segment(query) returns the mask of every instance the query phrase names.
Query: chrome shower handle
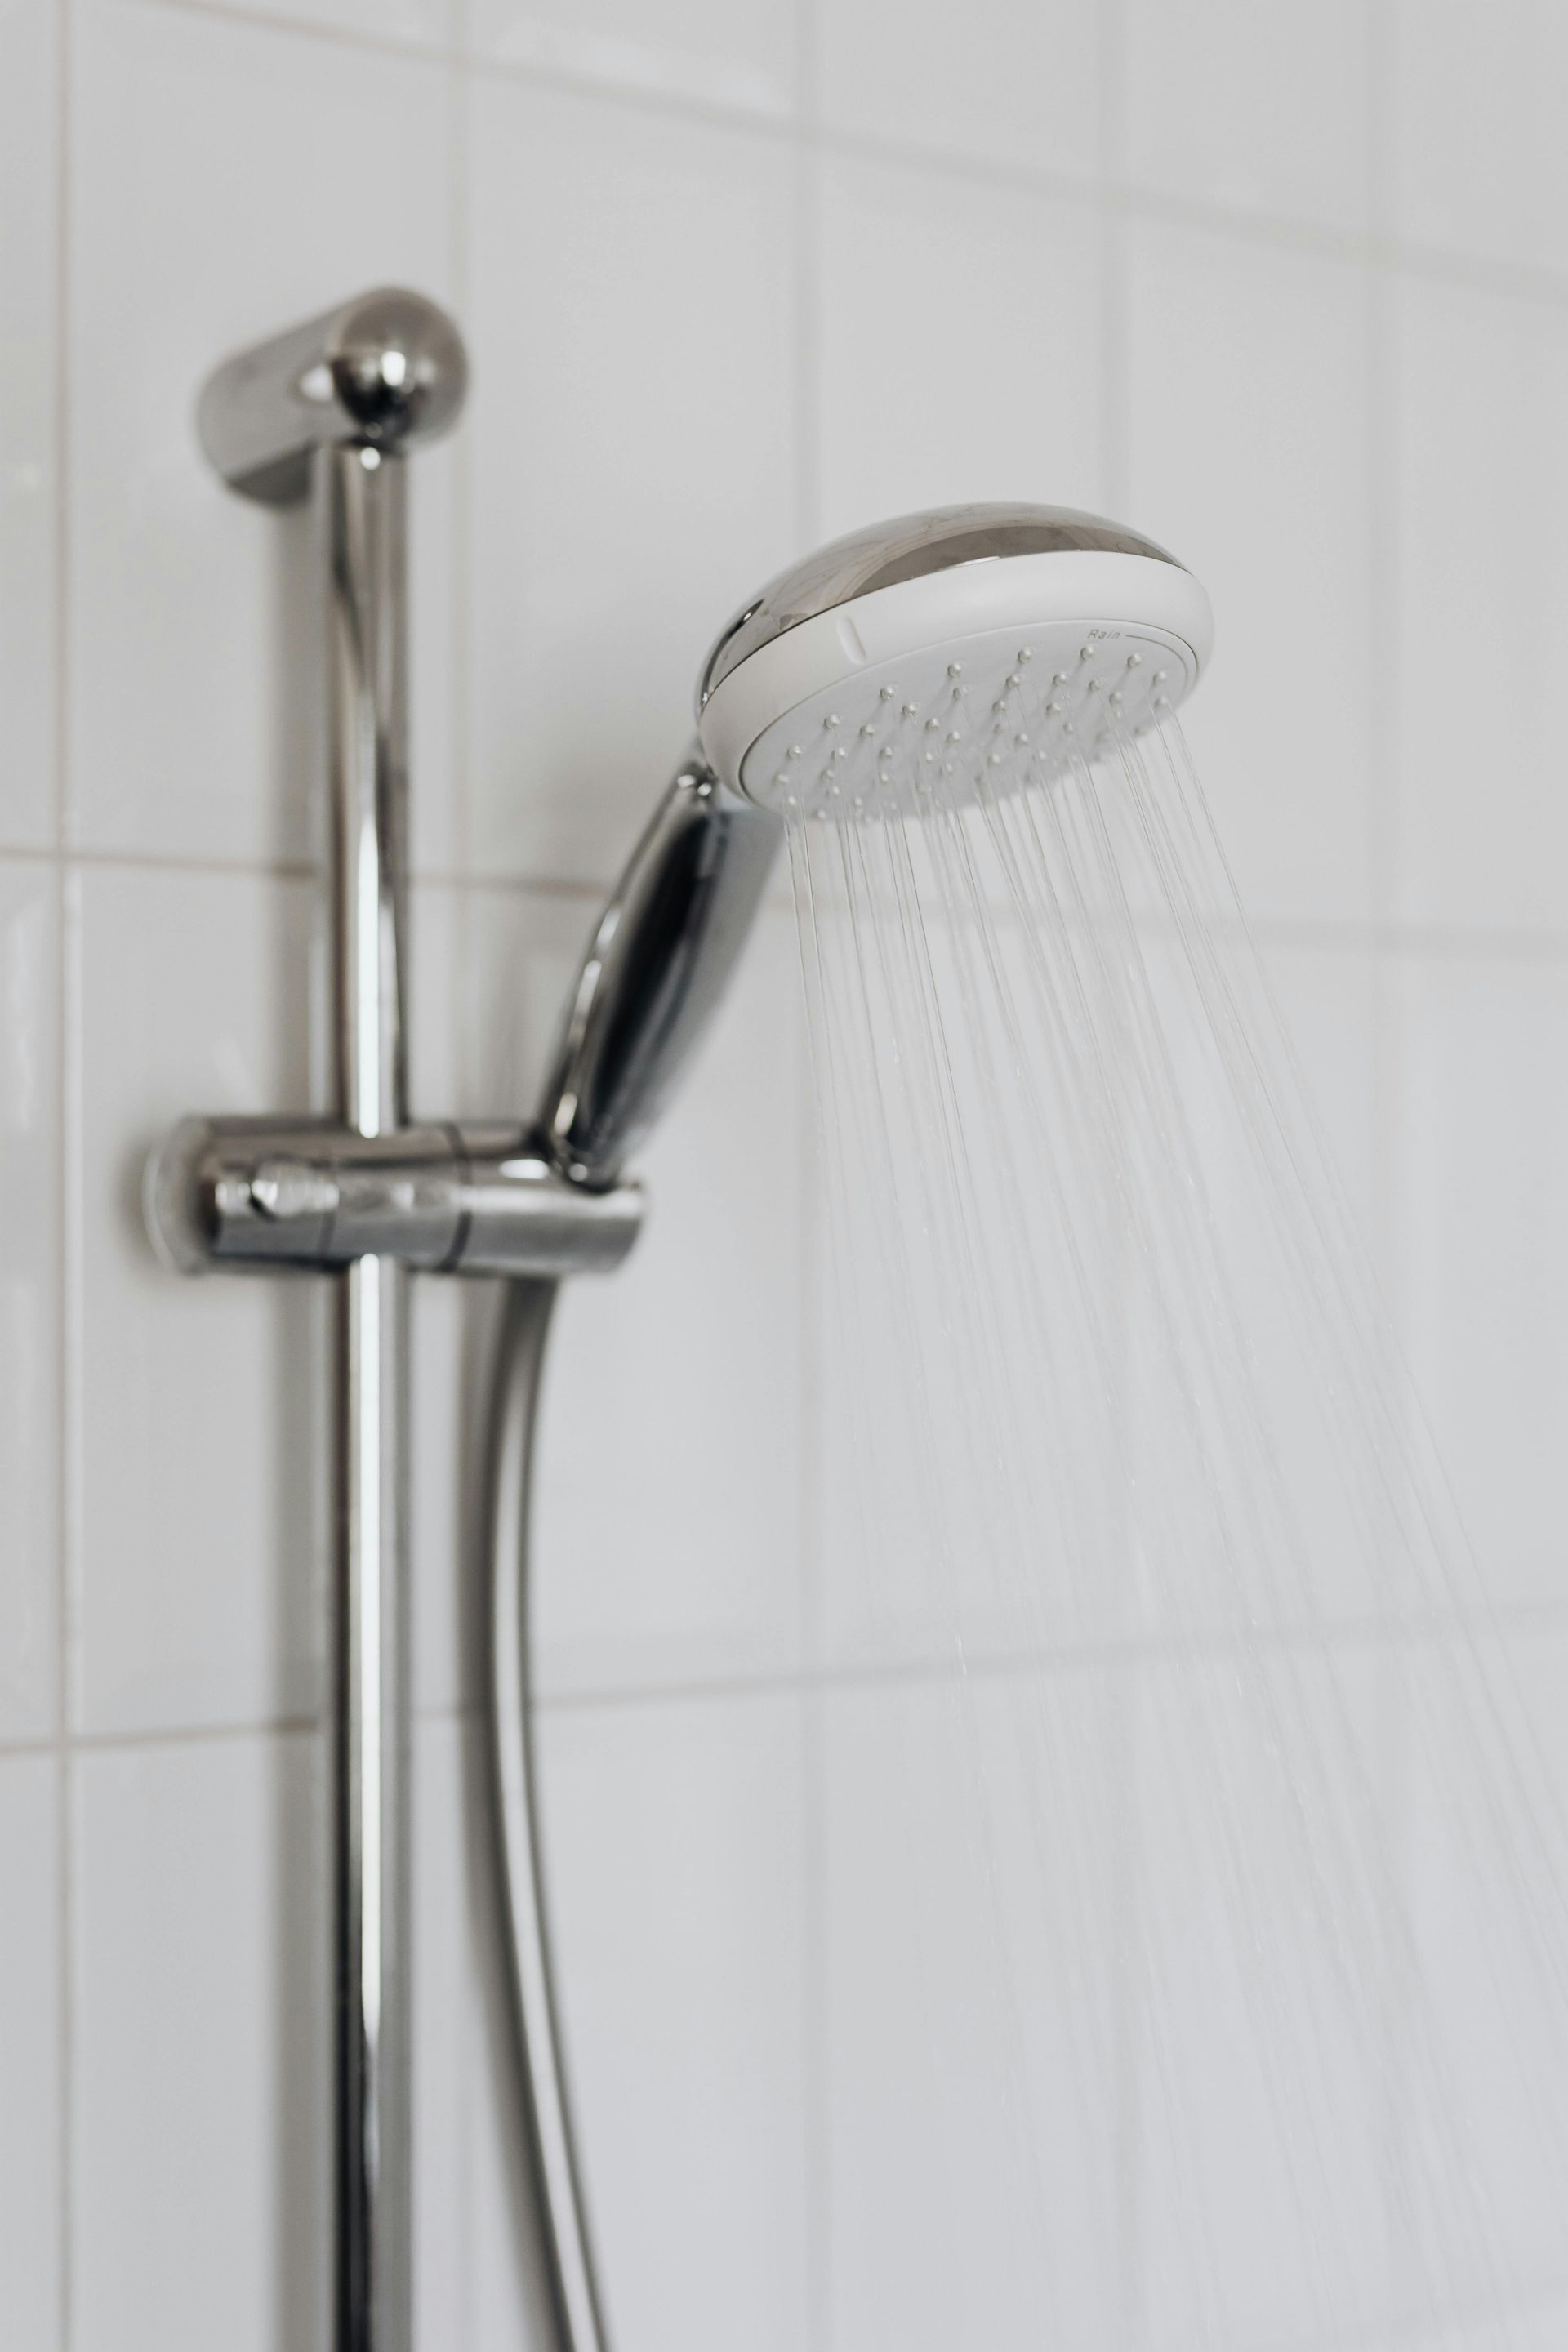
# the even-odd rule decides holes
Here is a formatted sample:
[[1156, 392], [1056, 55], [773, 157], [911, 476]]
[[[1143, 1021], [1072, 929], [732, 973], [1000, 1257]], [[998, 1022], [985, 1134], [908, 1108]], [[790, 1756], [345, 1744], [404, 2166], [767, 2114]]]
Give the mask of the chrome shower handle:
[[581, 966], [541, 1103], [537, 1127], [563, 1171], [576, 1182], [598, 1189], [614, 1182], [636, 1145], [658, 1118], [729, 982], [784, 837], [780, 822], [728, 790], [695, 744], [673, 779], [605, 908]]

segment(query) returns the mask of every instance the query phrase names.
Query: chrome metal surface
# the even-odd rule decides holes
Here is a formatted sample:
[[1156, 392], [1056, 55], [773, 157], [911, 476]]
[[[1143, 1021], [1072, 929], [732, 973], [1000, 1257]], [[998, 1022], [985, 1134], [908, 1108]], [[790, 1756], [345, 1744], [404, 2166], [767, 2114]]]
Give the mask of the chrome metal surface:
[[711, 647], [700, 672], [697, 694], [699, 714], [722, 679], [763, 646], [808, 619], [883, 588], [962, 564], [1031, 554], [1079, 551], [1134, 554], [1174, 564], [1168, 551], [1141, 535], [1104, 519], [1067, 508], [1016, 504], [971, 504], [922, 511], [871, 525], [832, 542], [782, 572], [731, 620]]
[[643, 1198], [635, 1184], [591, 1192], [564, 1177], [537, 1138], [514, 1127], [492, 1125], [409, 1126], [369, 1138], [336, 1121], [229, 1117], [184, 1120], [148, 1162], [148, 1224], [165, 1261], [183, 1272], [226, 1268], [335, 1270], [371, 1254], [428, 1271], [558, 1278], [574, 1273], [610, 1271], [622, 1262], [640, 1229]]
[[528, 2343], [539, 2352], [608, 2352], [574, 2140], [572, 2108], [557, 2020], [544, 1887], [531, 1709], [530, 1551], [533, 1440], [545, 1348], [557, 1290], [552, 1282], [509, 1285], [500, 1325], [490, 1391], [484, 1467], [487, 1747], [496, 1886], [510, 1962], [506, 1973], [516, 2054], [517, 2120], [530, 2191], [522, 2202], [524, 2280], [532, 2305]]
[[[335, 1453], [333, 1813], [335, 1869], [336, 2322], [338, 2352], [407, 2352], [411, 2342], [411, 2074], [406, 1502], [407, 1340], [406, 1274], [393, 1259], [363, 1255], [340, 1276], [335, 1322], [339, 1423]], [[407, 1124], [404, 1003], [406, 870], [406, 493], [404, 458], [374, 448], [328, 446], [315, 450], [310, 467], [327, 586], [325, 709], [333, 905], [332, 1034], [335, 1108], [342, 1122], [365, 1139], [395, 1133]]]
[[226, 360], [209, 379], [198, 404], [198, 430], [204, 449], [218, 473], [236, 488], [269, 503], [295, 503], [309, 495], [310, 453], [330, 445], [359, 445], [389, 451], [437, 436], [454, 425], [464, 404], [468, 369], [463, 343], [453, 322], [428, 299], [402, 289], [374, 289]]
[[538, 1125], [568, 1175], [593, 1187], [612, 1182], [632, 1150], [659, 1114], [728, 983], [784, 836], [779, 824], [723, 787], [695, 746], [665, 794], [600, 919], [578, 976], [541, 1106]]

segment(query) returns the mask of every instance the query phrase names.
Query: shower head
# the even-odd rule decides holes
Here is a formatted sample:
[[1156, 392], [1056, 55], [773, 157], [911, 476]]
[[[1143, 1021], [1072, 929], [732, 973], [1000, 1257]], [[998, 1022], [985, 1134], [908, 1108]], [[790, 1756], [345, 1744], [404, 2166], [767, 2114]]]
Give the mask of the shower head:
[[720, 778], [777, 816], [851, 816], [868, 805], [917, 806], [922, 787], [943, 777], [949, 798], [1016, 790], [1089, 757], [1119, 730], [1155, 726], [1187, 697], [1208, 657], [1213, 635], [1209, 599], [1194, 577], [1151, 540], [1107, 520], [1065, 508], [968, 504], [899, 518], [842, 538], [784, 572], [735, 616], [709, 654], [698, 691], [700, 742]]
[[602, 915], [577, 980], [538, 1118], [556, 1160], [580, 1181], [607, 1186], [661, 1109], [726, 986], [784, 835], [780, 819], [814, 814], [850, 817], [868, 805], [918, 807], [923, 785], [941, 772], [953, 799], [1012, 791], [1063, 770], [1117, 731], [1153, 726], [1186, 698], [1210, 652], [1209, 599], [1193, 576], [1146, 538], [1070, 509], [972, 504], [898, 519], [839, 540], [784, 573], [736, 615], [708, 656], [698, 691], [699, 734]]

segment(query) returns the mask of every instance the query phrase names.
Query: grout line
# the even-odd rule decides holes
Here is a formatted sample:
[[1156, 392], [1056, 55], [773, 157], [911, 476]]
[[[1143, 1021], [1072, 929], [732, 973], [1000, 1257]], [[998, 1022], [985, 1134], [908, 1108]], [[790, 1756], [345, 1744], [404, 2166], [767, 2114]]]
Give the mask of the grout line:
[[[1568, 961], [1568, 929], [1504, 926], [1417, 919], [1252, 914], [1237, 919], [1215, 918], [1211, 926], [1216, 940], [1253, 940], [1259, 946], [1314, 949], [1337, 952], [1475, 958], [1499, 962], [1554, 963]], [[304, 881], [317, 880], [320, 867], [310, 860], [203, 856], [121, 849], [58, 850], [21, 844], [0, 846], [0, 865], [59, 867], [64, 877], [98, 872]], [[414, 889], [544, 898], [597, 907], [614, 880], [520, 872], [476, 873], [458, 868], [425, 867], [412, 873]], [[1151, 935], [1163, 928], [1156, 918], [1142, 926]]]
[[[828, 2118], [827, 1964], [829, 1936], [822, 1707], [808, 1690], [798, 1700], [801, 1880], [802, 2189], [806, 2352], [826, 2352], [831, 2332], [832, 2149]], [[799, 546], [812, 548], [822, 537], [822, 311], [823, 151], [814, 135], [820, 111], [822, 27], [817, 0], [796, 0], [798, 136], [794, 158], [795, 528]], [[796, 1390], [799, 1413], [795, 1475], [798, 1514], [796, 1576], [797, 1629], [802, 1658], [816, 1658], [818, 1644], [822, 1476], [819, 1415], [816, 1412], [823, 1275], [809, 1049], [803, 1018], [796, 1072], [798, 1208], [801, 1277], [796, 1295]]]
[[814, 0], [801, 0], [802, 11], [799, 108], [802, 126], [795, 144], [794, 201], [795, 331], [794, 362], [795, 394], [795, 529], [799, 546], [809, 549], [820, 541], [822, 506], [822, 460], [819, 398], [822, 360], [822, 293], [820, 262], [823, 204], [821, 155], [807, 128], [815, 117], [816, 91], [816, 26]]
[[74, 2334], [75, 2168], [76, 1785], [67, 1738], [71, 1714], [77, 1620], [74, 1583], [78, 1510], [76, 1406], [72, 1391], [76, 1352], [74, 1220], [79, 1203], [73, 1169], [79, 1056], [76, 1049], [73, 982], [78, 892], [61, 858], [68, 830], [71, 541], [70, 338], [74, 214], [71, 202], [73, 0], [59, 0], [55, 54], [55, 294], [51, 324], [55, 373], [53, 688], [55, 887], [56, 1206], [53, 1284], [56, 1314], [55, 1545], [57, 1667], [55, 1742], [58, 2008], [58, 2319], [61, 2347], [69, 2346]]
[[278, 9], [248, 5], [226, 5], [225, 0], [142, 0], [142, 5], [160, 7], [221, 25], [243, 26], [302, 37], [313, 42], [414, 63], [440, 61], [449, 52], [450, 39], [433, 42], [398, 38], [356, 27], [331, 26]]
[[[849, 1661], [839, 1664], [541, 1691], [534, 1703], [542, 1716], [805, 1696], [819, 1702], [828, 1696], [982, 1681], [997, 1682], [1156, 1666], [1205, 1667], [1241, 1654], [1313, 1656], [1367, 1651], [1409, 1654], [1437, 1640], [1489, 1641], [1568, 1631], [1568, 1600], [1515, 1603], [1489, 1611], [1484, 1620], [1434, 1613], [1389, 1622], [1350, 1618], [1342, 1624], [1234, 1632], [1225, 1627], [1196, 1634], [1111, 1637], [1054, 1650], [966, 1651], [961, 1664], [950, 1653]], [[166, 1746], [197, 1747], [311, 1733], [322, 1727], [319, 1713], [302, 1712], [225, 1724], [184, 1724], [0, 1740], [0, 1762], [28, 1756], [109, 1754]], [[479, 1721], [479, 1706], [459, 1701], [419, 1705], [415, 1725], [471, 1725]]]
[[291, 879], [314, 879], [320, 870], [313, 861], [213, 856], [169, 852], [60, 845], [47, 850], [24, 845], [10, 847], [0, 845], [0, 862], [58, 865], [68, 871], [104, 869]]
[[1432, 1612], [1398, 1620], [1349, 1619], [1330, 1627], [1304, 1624], [1293, 1627], [1117, 1636], [1058, 1649], [965, 1650], [961, 1663], [949, 1652], [764, 1671], [636, 1685], [619, 1684], [541, 1691], [534, 1701], [541, 1715], [771, 1698], [805, 1693], [818, 1696], [1063, 1675], [1120, 1668], [1207, 1666], [1243, 1654], [1272, 1656], [1331, 1656], [1351, 1652], [1415, 1651], [1439, 1640], [1468, 1642], [1568, 1630], [1568, 1600], [1516, 1603], [1488, 1611], [1484, 1619]]

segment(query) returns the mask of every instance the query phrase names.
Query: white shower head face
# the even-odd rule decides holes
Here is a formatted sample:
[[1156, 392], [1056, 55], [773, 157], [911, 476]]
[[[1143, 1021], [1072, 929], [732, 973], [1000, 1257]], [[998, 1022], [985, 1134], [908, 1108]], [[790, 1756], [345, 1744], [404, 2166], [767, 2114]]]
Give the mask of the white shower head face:
[[1105, 521], [1060, 509], [970, 507], [903, 519], [838, 542], [776, 581], [721, 636], [705, 668], [698, 717], [705, 751], [724, 780], [783, 819], [825, 816], [847, 821], [875, 808], [916, 808], [937, 785], [945, 803], [1015, 792], [1093, 757], [1120, 732], [1147, 730], [1176, 709], [1196, 682], [1212, 640], [1208, 599], [1194, 577], [1150, 542]]

